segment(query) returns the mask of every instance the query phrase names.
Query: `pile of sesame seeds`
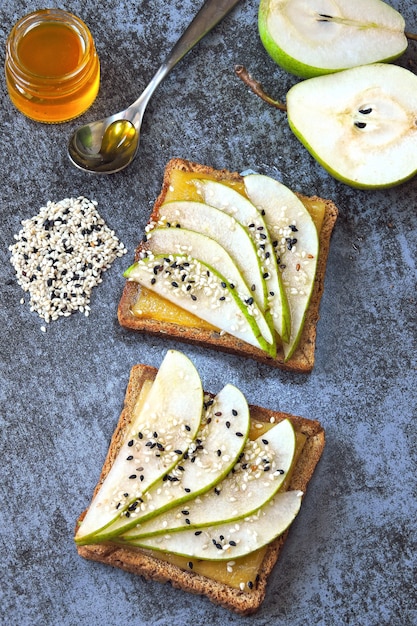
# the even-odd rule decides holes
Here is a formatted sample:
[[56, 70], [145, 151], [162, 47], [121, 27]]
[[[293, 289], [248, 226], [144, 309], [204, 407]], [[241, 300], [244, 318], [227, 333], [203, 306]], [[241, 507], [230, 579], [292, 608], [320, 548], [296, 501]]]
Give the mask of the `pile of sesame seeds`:
[[18, 283], [30, 297], [30, 310], [35, 311], [48, 323], [57, 319], [61, 316], [67, 317], [78, 310], [88, 316], [90, 311], [90, 300], [92, 289], [102, 282], [101, 274], [111, 267], [112, 262], [126, 253], [126, 249], [98, 213], [96, 202], [81, 196], [77, 198], [67, 198], [57, 202], [49, 201], [35, 217], [21, 221], [22, 228], [18, 234], [14, 236], [15, 243], [8, 248], [11, 253], [10, 260], [15, 269]]

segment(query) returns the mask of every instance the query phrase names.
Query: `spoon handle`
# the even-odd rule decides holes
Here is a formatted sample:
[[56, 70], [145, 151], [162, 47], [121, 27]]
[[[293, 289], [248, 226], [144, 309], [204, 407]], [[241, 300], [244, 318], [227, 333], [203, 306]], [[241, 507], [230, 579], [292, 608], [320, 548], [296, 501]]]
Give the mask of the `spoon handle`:
[[180, 60], [212, 29], [229, 13], [240, 0], [207, 0], [204, 4], [178, 40], [154, 76], [137, 101], [128, 108], [136, 107], [140, 104], [144, 108], [149, 100], [153, 92], [160, 83]]
[[225, 17], [240, 0], [207, 0], [183, 33], [165, 60], [162, 66], [168, 72], [211, 30]]

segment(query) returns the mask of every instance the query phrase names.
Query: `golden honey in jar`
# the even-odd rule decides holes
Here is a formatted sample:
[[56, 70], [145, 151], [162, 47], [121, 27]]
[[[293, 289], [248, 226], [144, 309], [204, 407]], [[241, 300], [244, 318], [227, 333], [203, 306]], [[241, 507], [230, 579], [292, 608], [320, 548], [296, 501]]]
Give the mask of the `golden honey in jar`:
[[7, 40], [5, 68], [7, 88], [11, 100], [18, 110], [31, 119], [47, 123], [55, 123], [67, 121], [80, 115], [88, 109], [97, 96], [100, 80], [100, 66], [93, 39], [87, 26], [75, 15], [59, 9], [43, 9], [25, 16], [15, 24]]

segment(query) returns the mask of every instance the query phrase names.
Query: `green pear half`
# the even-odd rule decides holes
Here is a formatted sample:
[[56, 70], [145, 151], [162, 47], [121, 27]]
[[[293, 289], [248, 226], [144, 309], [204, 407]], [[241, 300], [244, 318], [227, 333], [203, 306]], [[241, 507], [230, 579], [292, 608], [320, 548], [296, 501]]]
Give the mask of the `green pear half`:
[[234, 559], [248, 554], [263, 547], [285, 532], [294, 520], [300, 509], [303, 495], [301, 491], [288, 491], [276, 494], [273, 499], [260, 508], [256, 513], [237, 522], [222, 523], [204, 528], [200, 530], [184, 530], [151, 537], [138, 538], [128, 544], [140, 547], [199, 559], [217, 561]]
[[405, 23], [403, 18], [397, 11], [381, 0], [261, 0], [259, 9], [258, 22], [260, 37], [265, 48], [274, 61], [290, 73], [306, 78], [339, 71], [353, 67], [379, 62], [391, 61], [399, 57], [407, 49], [407, 38], [404, 32]]
[[200, 529], [207, 526], [238, 520], [253, 514], [262, 506], [272, 499], [284, 482], [293, 464], [296, 442], [294, 428], [289, 420], [284, 420], [253, 441], [247, 440], [241, 457], [230, 473], [202, 496], [187, 502], [187, 506], [176, 506], [122, 534], [121, 540], [128, 542], [135, 541], [140, 537], [157, 535], [163, 533], [191, 529]]
[[251, 202], [241, 194], [227, 185], [208, 179], [195, 179], [194, 184], [206, 203], [219, 209], [232, 216], [244, 226], [255, 245], [262, 264], [265, 279], [267, 284], [269, 305], [275, 330], [283, 341], [288, 341], [290, 334], [290, 312], [277, 264], [270, 236], [263, 216]]
[[154, 382], [148, 393], [146, 399], [131, 425], [120, 451], [105, 480], [93, 500], [84, 519], [77, 532], [75, 542], [80, 545], [98, 541], [107, 534], [108, 527], [119, 519], [120, 515], [159, 479], [176, 466], [179, 461], [186, 453], [200, 427], [203, 411], [203, 392], [200, 377], [194, 365], [183, 353], [170, 349], [161, 364]]
[[401, 183], [414, 176], [417, 170], [417, 76], [404, 68], [388, 64], [372, 64], [343, 71], [336, 74], [313, 78], [296, 84], [287, 92], [287, 104], [288, 122], [293, 132], [316, 160], [334, 177], [354, 187], [365, 188], [377, 188], [390, 187]]
[[[229, 474], [241, 453], [248, 435], [250, 424], [249, 406], [242, 392], [229, 383], [208, 404], [198, 432], [180, 462], [155, 483], [128, 507], [99, 537], [100, 541], [110, 540], [140, 523], [159, 515], [169, 513], [169, 509], [178, 505], [180, 510], [184, 510], [184, 503], [203, 494]], [[146, 458], [139, 456], [137, 462], [142, 465]], [[124, 480], [122, 471], [119, 479]], [[186, 395], [183, 402], [187, 402]], [[95, 543], [98, 540], [95, 534]]]
[[[275, 338], [263, 313], [255, 301], [251, 287], [245, 281], [240, 270], [227, 250], [214, 239], [196, 231], [182, 228], [158, 227], [147, 233], [147, 247], [154, 254], [187, 254], [215, 270], [217, 274], [225, 278], [228, 284], [232, 284], [236, 293], [245, 305], [245, 315], [251, 316], [260, 330], [265, 342], [275, 351]], [[200, 314], [203, 303], [201, 297], [198, 301], [198, 308], [193, 311], [196, 315]], [[218, 300], [211, 308], [215, 306], [221, 310], [223, 306], [224, 300]]]
[[257, 174], [251, 174], [244, 177], [245, 188], [248, 196], [254, 205], [262, 212], [269, 232], [273, 241], [278, 266], [281, 272], [282, 280], [290, 309], [291, 319], [291, 332], [287, 342], [283, 344], [285, 359], [288, 360], [294, 352], [299, 342], [302, 332], [306, 313], [314, 286], [319, 249], [319, 240], [317, 230], [310, 214], [301, 201], [289, 188], [271, 177]]

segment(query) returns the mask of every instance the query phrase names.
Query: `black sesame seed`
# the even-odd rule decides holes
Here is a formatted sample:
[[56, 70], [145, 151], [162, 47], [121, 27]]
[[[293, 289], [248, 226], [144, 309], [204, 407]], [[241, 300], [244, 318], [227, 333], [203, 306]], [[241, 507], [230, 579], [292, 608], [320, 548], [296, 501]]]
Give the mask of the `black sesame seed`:
[[235, 541], [234, 540], [230, 540], [232, 541], [229, 541], [229, 545], [235, 547], [237, 545]]
[[247, 585], [249, 589], [252, 589], [254, 585], [252, 581], [248, 581]]
[[188, 565], [189, 569], [193, 569], [193, 564], [190, 560], [190, 562], [188, 562]]
[[237, 432], [235, 433], [237, 437], [243, 437], [243, 434], [241, 432]]
[[133, 446], [134, 442], [135, 441], [131, 440], [128, 442], [128, 446], [131, 447]]
[[134, 458], [133, 455], [129, 455], [126, 460], [130, 461], [131, 460]]
[[238, 415], [238, 411], [236, 409], [232, 409], [232, 412], [233, 416], [237, 416]]
[[268, 445], [269, 441], [266, 439], [262, 439], [262, 443], [265, 445]]
[[231, 425], [230, 421], [226, 421], [226, 427], [229, 428], [230, 428]]
[[137, 475], [135, 474], [133, 474], [129, 476], [129, 479], [136, 479], [137, 477]]
[[200, 529], [199, 531], [195, 531], [194, 535], [195, 534], [197, 536], [201, 535], [202, 533], [202, 532]]

